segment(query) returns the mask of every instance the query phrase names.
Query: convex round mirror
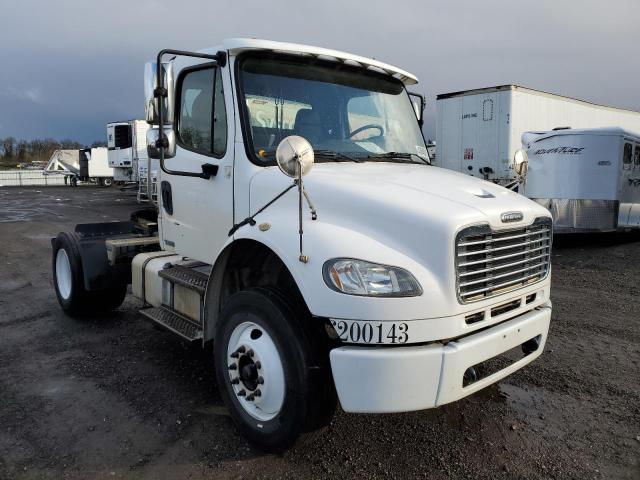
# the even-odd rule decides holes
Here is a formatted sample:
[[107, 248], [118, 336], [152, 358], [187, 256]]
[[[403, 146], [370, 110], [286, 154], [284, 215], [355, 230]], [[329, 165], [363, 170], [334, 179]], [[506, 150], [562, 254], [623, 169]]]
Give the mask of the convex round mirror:
[[295, 178], [308, 174], [312, 168], [314, 163], [314, 154], [312, 145], [304, 138], [300, 136], [293, 135], [285, 138], [279, 143], [276, 152], [276, 160], [279, 168], [285, 175]]
[[528, 157], [527, 152], [519, 148], [514, 154], [514, 158], [513, 167], [516, 173], [521, 176], [525, 174], [527, 170], [528, 162]]

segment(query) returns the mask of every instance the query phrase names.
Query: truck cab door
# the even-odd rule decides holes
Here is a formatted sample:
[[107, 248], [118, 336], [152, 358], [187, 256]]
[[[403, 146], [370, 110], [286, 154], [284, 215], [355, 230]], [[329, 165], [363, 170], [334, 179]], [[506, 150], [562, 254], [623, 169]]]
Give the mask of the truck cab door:
[[[228, 237], [228, 232], [233, 224], [233, 154], [232, 141], [228, 139], [227, 106], [233, 103], [225, 101], [225, 92], [231, 92], [230, 83], [225, 86], [225, 78], [220, 67], [210, 64], [201, 64], [182, 69], [177, 77], [175, 97], [176, 101], [174, 128], [176, 137], [176, 153], [173, 158], [165, 160], [165, 166], [176, 174], [161, 173], [160, 217], [161, 241], [164, 248], [200, 261], [212, 263]], [[201, 173], [205, 170], [216, 173], [208, 179], [181, 175], [180, 172]]]

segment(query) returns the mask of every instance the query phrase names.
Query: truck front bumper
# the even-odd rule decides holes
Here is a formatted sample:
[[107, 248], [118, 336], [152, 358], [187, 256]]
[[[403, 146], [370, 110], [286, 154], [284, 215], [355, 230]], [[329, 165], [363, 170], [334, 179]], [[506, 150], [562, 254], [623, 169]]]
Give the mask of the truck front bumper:
[[[334, 381], [342, 407], [346, 412], [375, 413], [412, 411], [436, 407], [465, 397], [509, 375], [535, 359], [542, 353], [547, 337], [551, 315], [551, 305], [547, 305], [477, 333], [442, 344], [436, 343], [420, 346], [396, 347], [370, 347], [348, 346], [339, 347], [329, 352]], [[470, 383], [464, 381], [465, 372], [471, 367], [475, 367], [522, 345], [530, 340], [538, 342], [538, 348], [501, 369]]]

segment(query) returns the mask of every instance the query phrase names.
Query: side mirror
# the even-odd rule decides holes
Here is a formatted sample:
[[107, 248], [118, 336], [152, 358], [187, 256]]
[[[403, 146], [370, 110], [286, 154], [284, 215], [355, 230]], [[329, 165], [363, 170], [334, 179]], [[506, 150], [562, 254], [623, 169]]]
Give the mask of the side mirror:
[[527, 172], [528, 166], [528, 156], [525, 150], [519, 149], [514, 153], [513, 168], [517, 175], [521, 176], [525, 176]]
[[418, 93], [408, 92], [415, 114], [419, 124], [422, 128], [424, 121], [424, 110], [426, 105], [426, 101], [424, 96]]
[[295, 178], [299, 178], [309, 173], [313, 166], [314, 162], [314, 154], [312, 145], [304, 138], [300, 136], [293, 135], [284, 138], [279, 144], [276, 151], [276, 161], [281, 172], [290, 177]]
[[[150, 128], [147, 132], [146, 136], [147, 146], [147, 152], [150, 159], [160, 159], [159, 128]], [[164, 147], [164, 157], [165, 159], [174, 157], [176, 152], [176, 143], [175, 132], [171, 129], [164, 129], [163, 139]]]
[[163, 119], [165, 124], [169, 124], [173, 122], [174, 104], [174, 89], [173, 66], [172, 62], [163, 62], [161, 66], [164, 77], [164, 87], [167, 91], [167, 96], [161, 99], [154, 96], [154, 90], [158, 87], [157, 76], [158, 65], [154, 62], [149, 62], [145, 64], [144, 77], [145, 111], [145, 119], [149, 124], [156, 125], [159, 123], [159, 111], [161, 104], [163, 109]]

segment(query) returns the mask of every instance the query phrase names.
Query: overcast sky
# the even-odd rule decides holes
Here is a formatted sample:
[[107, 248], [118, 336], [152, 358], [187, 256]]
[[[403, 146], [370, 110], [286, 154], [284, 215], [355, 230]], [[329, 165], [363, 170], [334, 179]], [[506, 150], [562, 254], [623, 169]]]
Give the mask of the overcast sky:
[[308, 3], [303, 0], [120, 0], [100, 1], [86, 0], [50, 1], [3, 1], [0, 20], [0, 136], [72, 138], [87, 143], [105, 139], [106, 122], [143, 116], [143, 65], [162, 48], [197, 49], [218, 44], [222, 38], [244, 36], [311, 44], [373, 57], [400, 67], [417, 75], [421, 82], [415, 89], [428, 97], [425, 137], [435, 137], [435, 94], [512, 83], [601, 103], [640, 111], [640, 61], [637, 54], [640, 43], [640, 0], [457, 0], [441, 1], [419, 0], [316, 0]]

